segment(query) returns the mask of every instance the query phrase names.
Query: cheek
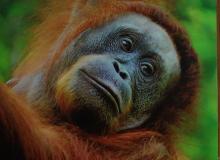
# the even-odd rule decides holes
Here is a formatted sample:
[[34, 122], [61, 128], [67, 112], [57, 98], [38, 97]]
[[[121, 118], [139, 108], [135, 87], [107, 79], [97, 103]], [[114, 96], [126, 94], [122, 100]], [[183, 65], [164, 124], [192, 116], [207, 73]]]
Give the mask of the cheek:
[[61, 112], [66, 113], [70, 112], [70, 110], [73, 109], [69, 106], [73, 106], [72, 104], [74, 100], [74, 97], [77, 97], [73, 94], [75, 93], [70, 91], [72, 90], [71, 86], [70, 81], [71, 83], [71, 72], [68, 72], [62, 76], [58, 80], [56, 86], [55, 97], [57, 102], [60, 107]]
[[74, 108], [75, 105], [76, 107], [76, 102], [77, 96], [75, 91], [77, 86], [78, 80], [78, 68], [83, 64], [80, 60], [79, 63], [76, 63], [70, 67], [70, 69], [65, 72], [61, 75], [59, 77], [56, 83], [55, 90], [55, 97], [56, 101], [60, 108], [60, 111], [65, 114], [67, 114], [71, 112]]
[[157, 102], [158, 102], [161, 96], [162, 91], [157, 82], [145, 82], [145, 84], [141, 83], [137, 83], [137, 85], [134, 92], [135, 93], [133, 99], [133, 110], [140, 113], [141, 115], [141, 112], [146, 112], [152, 108], [155, 104]]

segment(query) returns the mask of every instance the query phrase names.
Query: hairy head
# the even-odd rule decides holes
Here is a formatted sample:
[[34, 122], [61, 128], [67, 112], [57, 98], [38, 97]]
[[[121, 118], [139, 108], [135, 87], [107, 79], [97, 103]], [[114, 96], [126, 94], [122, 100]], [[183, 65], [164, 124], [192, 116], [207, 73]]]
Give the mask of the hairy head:
[[[152, 5], [146, 5], [140, 2], [120, 2], [117, 1], [109, 3], [109, 7], [105, 8], [107, 2], [100, 3], [94, 10], [88, 9], [77, 10], [72, 14], [72, 18], [66, 26], [60, 36], [52, 46], [47, 58], [42, 56], [39, 68], [24, 76], [22, 71], [17, 70], [17, 77], [22, 77], [20, 82], [14, 88], [18, 91], [26, 85], [25, 91], [29, 101], [41, 107], [52, 108], [52, 112], [56, 111], [61, 121], [66, 121], [73, 124], [90, 133], [109, 133], [138, 128], [148, 128], [162, 132], [168, 130], [168, 125], [177, 123], [180, 119], [179, 114], [187, 111], [193, 103], [197, 91], [198, 83], [198, 61], [185, 32], [170, 16], [164, 13], [158, 8]], [[82, 22], [76, 23], [73, 18], [81, 15]], [[20, 68], [27, 68], [25, 63]], [[24, 78], [29, 82], [24, 84]]]

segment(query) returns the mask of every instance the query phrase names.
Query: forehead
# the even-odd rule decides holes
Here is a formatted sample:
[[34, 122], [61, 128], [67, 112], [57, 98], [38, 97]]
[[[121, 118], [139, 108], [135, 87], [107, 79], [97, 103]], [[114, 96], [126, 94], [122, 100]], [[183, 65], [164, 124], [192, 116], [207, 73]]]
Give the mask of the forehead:
[[[109, 37], [107, 36], [117, 31], [122, 28], [127, 29], [131, 29], [143, 36], [142, 46], [145, 50], [150, 51], [156, 52], [159, 54], [163, 51], [163, 55], [167, 53], [172, 52], [176, 49], [175, 48], [170, 37], [164, 29], [154, 22], [149, 18], [139, 14], [135, 13], [127, 13], [123, 15], [121, 15], [105, 24], [96, 28], [91, 29], [91, 28], [87, 30], [87, 40], [92, 39], [96, 42], [100, 41], [100, 42]], [[93, 42], [88, 42], [91, 44]]]
[[160, 52], [160, 50], [163, 50], [163, 52], [167, 52], [171, 49], [172, 49], [173, 44], [171, 39], [167, 33], [164, 29], [154, 22], [149, 18], [139, 14], [133, 13], [129, 13], [129, 14], [118, 17], [118, 19], [114, 21], [110, 25], [117, 27], [124, 26], [126, 27], [135, 29], [138, 32], [142, 34], [145, 40], [146, 44], [147, 47], [152, 49], [156, 52]]

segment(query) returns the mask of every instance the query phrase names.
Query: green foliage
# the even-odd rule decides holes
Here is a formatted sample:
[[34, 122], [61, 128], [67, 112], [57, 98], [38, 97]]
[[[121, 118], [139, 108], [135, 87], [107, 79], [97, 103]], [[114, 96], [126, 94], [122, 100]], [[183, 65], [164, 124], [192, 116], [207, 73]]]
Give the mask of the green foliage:
[[197, 160], [201, 159], [208, 160], [217, 159], [217, 135], [218, 131], [217, 112], [217, 69], [216, 65], [217, 59], [216, 35], [217, 37], [216, 28], [216, 19], [215, 0], [202, 0], [186, 1], [182, 0], [179, 4], [178, 8], [185, 8], [180, 10], [177, 10], [178, 14], [177, 15], [182, 18], [182, 23], [188, 32], [192, 42], [193, 46], [196, 50], [199, 56], [201, 65], [201, 90], [198, 108], [198, 121], [195, 128], [194, 132], [187, 136], [182, 142], [182, 148], [184, 153], [193, 160]]
[[37, 0], [30, 0], [32, 1], [25, 0], [21, 0], [17, 1], [13, 0], [1, 0], [0, 3], [0, 22], [1, 26], [0, 33], [0, 79], [1, 81], [5, 81], [9, 79], [12, 71], [15, 66], [15, 65], [21, 58], [24, 52], [24, 49], [27, 43], [28, 37], [27, 29], [31, 26], [30, 20], [33, 13], [37, 6]]
[[[181, 20], [183, 25], [188, 32], [194, 48], [195, 48], [200, 58], [202, 71], [201, 78], [201, 94], [198, 107], [198, 121], [193, 132], [188, 135], [181, 140], [181, 147], [184, 153], [192, 160], [211, 160], [217, 159], [217, 88], [216, 45], [216, 4], [215, 0], [196, 0], [190, 1], [182, 0], [178, 0], [176, 10], [176, 16]], [[8, 80], [15, 65], [22, 57], [29, 37], [27, 30], [32, 24], [30, 20], [38, 5], [37, 0], [27, 1], [29, 0], [0, 0], [0, 22], [1, 26], [0, 35], [0, 80], [4, 81]]]

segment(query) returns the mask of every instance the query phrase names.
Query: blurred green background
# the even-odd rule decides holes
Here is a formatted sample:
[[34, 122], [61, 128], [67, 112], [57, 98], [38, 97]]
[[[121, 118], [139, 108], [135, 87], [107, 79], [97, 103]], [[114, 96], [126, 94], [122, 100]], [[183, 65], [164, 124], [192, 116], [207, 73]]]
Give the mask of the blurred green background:
[[[216, 25], [216, 0], [195, 0], [191, 1], [181, 0], [173, 0], [173, 5], [175, 5], [173, 11], [176, 16], [187, 30], [190, 36], [193, 46], [196, 50], [200, 58], [202, 71], [201, 90], [201, 94], [198, 107], [198, 120], [194, 130], [180, 140], [180, 146], [185, 154], [192, 160], [213, 160], [217, 159], [217, 81], [217, 70], [216, 63], [217, 59], [216, 54], [216, 40], [217, 36]], [[6, 81], [10, 78], [11, 74], [17, 63], [21, 60], [24, 55], [24, 50], [27, 45], [28, 40], [31, 34], [27, 32], [27, 29], [33, 25], [32, 15], [36, 10], [39, 4], [39, 0], [0, 0], [0, 81]]]

